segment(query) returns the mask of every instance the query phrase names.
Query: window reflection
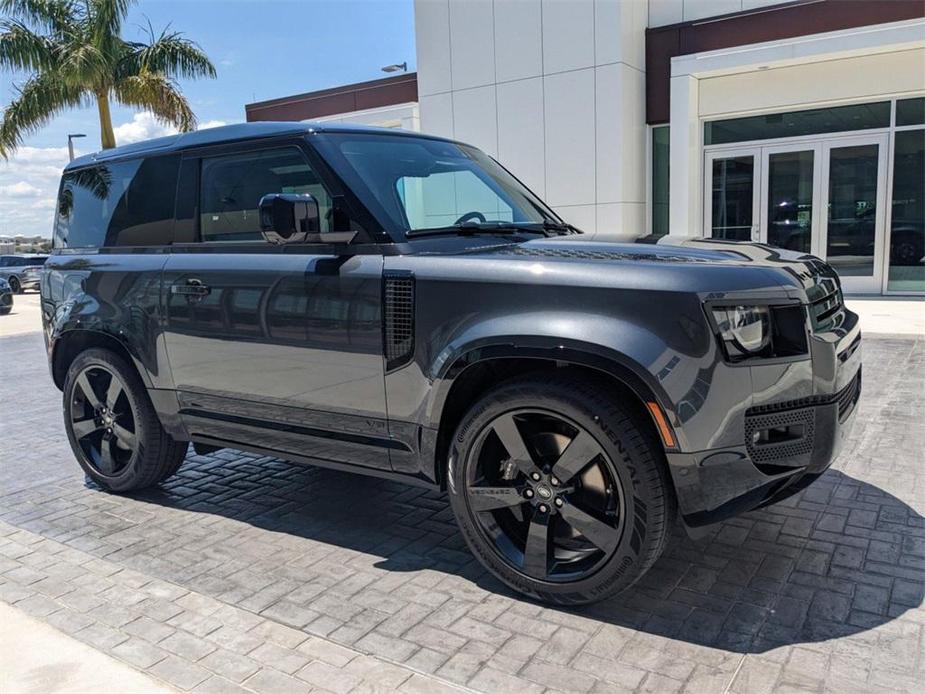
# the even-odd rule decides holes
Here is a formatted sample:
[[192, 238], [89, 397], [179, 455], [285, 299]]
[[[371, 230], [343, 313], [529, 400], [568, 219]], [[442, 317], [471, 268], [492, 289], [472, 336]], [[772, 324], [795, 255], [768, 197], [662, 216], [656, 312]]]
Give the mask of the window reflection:
[[712, 237], [717, 238], [750, 241], [753, 224], [754, 190], [754, 156], [741, 156], [714, 160], [712, 166]]
[[874, 260], [876, 233], [876, 206], [878, 175], [878, 145], [871, 144], [830, 149], [830, 164], [826, 261], [842, 276], [872, 276], [874, 272]]
[[889, 266], [888, 291], [925, 291], [925, 210], [925, 129], [897, 132], [895, 138]]
[[768, 168], [768, 224], [767, 239], [769, 245], [809, 253], [811, 246], [813, 180], [813, 151], [774, 153], [769, 155]]

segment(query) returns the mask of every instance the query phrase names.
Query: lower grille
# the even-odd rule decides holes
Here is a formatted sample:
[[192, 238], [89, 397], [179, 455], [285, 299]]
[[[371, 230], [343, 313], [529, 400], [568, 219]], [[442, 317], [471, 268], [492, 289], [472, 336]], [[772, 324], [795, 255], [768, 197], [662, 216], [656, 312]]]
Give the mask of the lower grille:
[[[852, 412], [859, 399], [861, 390], [861, 371], [859, 370], [850, 383], [834, 395], [821, 395], [752, 407], [746, 411], [745, 422], [746, 448], [751, 459], [759, 468], [767, 464], [786, 465], [792, 467], [808, 465], [816, 448], [817, 416], [820, 407], [836, 404], [838, 423], [844, 422]], [[780, 440], [765, 442], [755, 440], [757, 433], [777, 429], [786, 432], [786, 437]]]

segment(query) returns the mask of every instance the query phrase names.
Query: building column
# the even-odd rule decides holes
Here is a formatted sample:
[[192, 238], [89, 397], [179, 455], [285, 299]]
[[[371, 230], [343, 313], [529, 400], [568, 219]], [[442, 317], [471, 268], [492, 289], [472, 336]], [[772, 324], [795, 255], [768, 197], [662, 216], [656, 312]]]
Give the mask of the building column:
[[685, 74], [670, 77], [670, 146], [669, 235], [703, 237], [702, 190], [701, 184], [702, 172], [702, 129], [699, 122], [699, 91], [698, 80], [693, 76]]

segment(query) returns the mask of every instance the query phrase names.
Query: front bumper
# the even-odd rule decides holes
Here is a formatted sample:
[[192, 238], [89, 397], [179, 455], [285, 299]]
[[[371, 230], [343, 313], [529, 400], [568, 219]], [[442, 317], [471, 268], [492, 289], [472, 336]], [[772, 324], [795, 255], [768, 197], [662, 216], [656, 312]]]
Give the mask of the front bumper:
[[862, 384], [860, 331], [853, 313], [838, 334], [822, 336], [811, 345], [813, 378], [818, 385], [815, 395], [754, 405], [737, 415], [736, 430], [744, 433], [743, 444], [696, 452], [668, 452], [667, 456], [683, 520], [689, 531], [696, 535], [696, 530], [739, 514], [777, 502], [805, 488], [828, 468], [840, 452], [853, 424]]

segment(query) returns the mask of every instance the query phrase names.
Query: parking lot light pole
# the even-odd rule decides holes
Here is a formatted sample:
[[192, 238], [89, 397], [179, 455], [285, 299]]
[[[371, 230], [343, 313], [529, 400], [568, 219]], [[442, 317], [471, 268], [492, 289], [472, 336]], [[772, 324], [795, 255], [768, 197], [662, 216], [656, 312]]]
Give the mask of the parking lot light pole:
[[68, 143], [69, 161], [73, 161], [74, 155], [73, 138], [79, 138], [86, 137], [86, 134], [68, 134]]

